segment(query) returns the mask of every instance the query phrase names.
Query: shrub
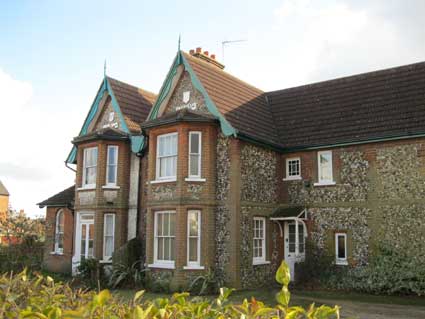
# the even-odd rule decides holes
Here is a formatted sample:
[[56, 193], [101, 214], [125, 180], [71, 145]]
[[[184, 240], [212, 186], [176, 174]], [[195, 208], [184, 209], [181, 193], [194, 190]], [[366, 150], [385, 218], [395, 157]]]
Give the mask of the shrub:
[[77, 278], [80, 279], [84, 286], [91, 288], [103, 287], [105, 286], [103, 266], [99, 262], [97, 259], [91, 258], [82, 260], [77, 268], [77, 274], [78, 272]]
[[122, 287], [138, 287], [140, 288], [144, 286], [145, 278], [145, 273], [147, 269], [143, 267], [142, 261], [135, 261], [132, 265], [120, 264], [113, 264], [113, 268], [110, 276], [108, 285], [113, 288]]
[[218, 285], [217, 281], [216, 276], [213, 270], [209, 269], [208, 268], [207, 272], [194, 278], [191, 282], [188, 289], [190, 292], [195, 294], [200, 295], [216, 293], [218, 290]]
[[189, 293], [176, 293], [170, 299], [160, 298], [153, 301], [142, 301], [143, 291], [137, 292], [131, 302], [123, 302], [115, 297], [106, 289], [96, 294], [92, 291], [73, 290], [66, 284], [56, 283], [49, 277], [36, 276], [31, 278], [24, 272], [14, 276], [6, 274], [0, 277], [0, 318], [138, 318], [142, 319], [165, 318], [253, 318], [272, 318], [299, 319], [303, 318], [316, 319], [324, 319], [339, 318], [339, 307], [332, 308], [325, 306], [316, 307], [312, 305], [306, 310], [300, 307], [289, 307], [290, 294], [288, 290], [289, 276], [289, 270], [286, 264], [282, 263], [276, 275], [276, 280], [282, 284], [282, 290], [275, 296], [278, 303], [275, 307], [268, 307], [253, 298], [249, 301], [245, 300], [240, 304], [231, 304], [226, 300], [233, 290], [221, 288], [219, 297], [213, 303], [206, 300], [188, 300]]

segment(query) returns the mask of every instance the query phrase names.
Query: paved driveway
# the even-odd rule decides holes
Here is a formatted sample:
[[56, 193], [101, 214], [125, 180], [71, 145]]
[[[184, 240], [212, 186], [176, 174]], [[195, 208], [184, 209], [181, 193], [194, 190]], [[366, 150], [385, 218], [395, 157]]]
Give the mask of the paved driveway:
[[312, 302], [330, 305], [338, 304], [341, 308], [341, 318], [366, 319], [425, 319], [425, 307], [421, 306], [393, 305], [360, 302], [340, 300], [320, 299], [293, 295], [298, 299], [303, 299]]

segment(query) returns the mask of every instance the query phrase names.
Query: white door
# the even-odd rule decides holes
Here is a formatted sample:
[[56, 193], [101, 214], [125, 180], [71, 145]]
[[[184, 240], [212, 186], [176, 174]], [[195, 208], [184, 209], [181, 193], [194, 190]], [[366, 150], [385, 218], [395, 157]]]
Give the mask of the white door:
[[[293, 221], [285, 223], [285, 260], [288, 265], [290, 269], [291, 279], [293, 282], [295, 279], [295, 263], [303, 261], [305, 257], [305, 238], [304, 225], [300, 222], [298, 222], [298, 232], [296, 226], [297, 222]], [[298, 234], [298, 241], [296, 239]]]
[[77, 213], [77, 218], [75, 240], [75, 249], [73, 259], [72, 258], [73, 264], [73, 273], [76, 273], [76, 269], [82, 260], [89, 258], [94, 257], [94, 213]]

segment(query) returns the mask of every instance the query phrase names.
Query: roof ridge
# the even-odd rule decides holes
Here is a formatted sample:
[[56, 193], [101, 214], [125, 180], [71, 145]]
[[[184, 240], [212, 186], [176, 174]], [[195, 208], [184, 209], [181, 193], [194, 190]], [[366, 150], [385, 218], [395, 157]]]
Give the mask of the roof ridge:
[[338, 82], [342, 82], [347, 80], [360, 79], [366, 77], [377, 75], [382, 75], [394, 72], [394, 73], [414, 67], [421, 66], [425, 66], [425, 61], [421, 61], [419, 62], [412, 63], [405, 65], [400, 65], [383, 69], [379, 69], [365, 72], [361, 73], [338, 77], [326, 80], [304, 84], [286, 88], [280, 89], [264, 92], [266, 95], [271, 94], [278, 92], [295, 90], [313, 86], [318, 86]]
[[193, 61], [201, 63], [209, 68], [213, 70], [222, 72], [225, 76], [228, 76], [242, 84], [250, 87], [262, 93], [265, 93], [265, 91], [237, 77], [226, 71], [215, 66], [208, 62], [195, 57], [184, 51], [181, 51], [184, 55]]

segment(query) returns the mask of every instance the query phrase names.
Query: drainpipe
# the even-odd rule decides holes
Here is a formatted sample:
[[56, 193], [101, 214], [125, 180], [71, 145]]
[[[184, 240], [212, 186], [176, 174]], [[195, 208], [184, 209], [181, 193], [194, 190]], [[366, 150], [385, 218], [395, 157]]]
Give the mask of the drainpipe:
[[76, 173], [77, 171], [68, 165], [68, 164], [65, 160], [65, 166], [69, 169]]

